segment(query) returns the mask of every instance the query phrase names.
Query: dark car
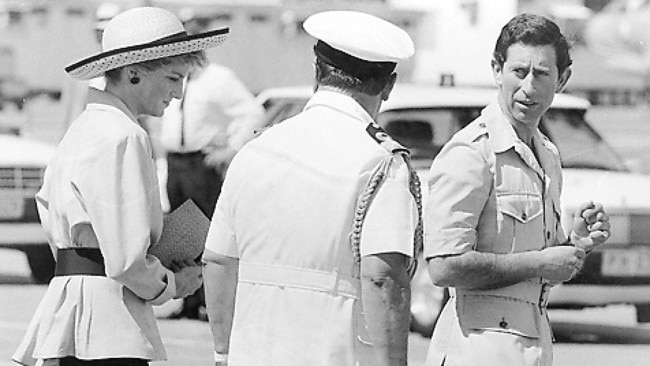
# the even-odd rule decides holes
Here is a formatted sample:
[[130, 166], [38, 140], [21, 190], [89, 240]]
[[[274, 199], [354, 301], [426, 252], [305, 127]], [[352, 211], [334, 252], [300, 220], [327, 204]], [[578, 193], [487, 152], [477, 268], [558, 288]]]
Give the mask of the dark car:
[[34, 280], [39, 283], [47, 283], [54, 274], [54, 260], [48, 244], [46, 235], [40, 224], [34, 195], [41, 187], [45, 167], [54, 153], [55, 147], [47, 143], [11, 134], [0, 134], [0, 247], [22, 250], [26, 255]]

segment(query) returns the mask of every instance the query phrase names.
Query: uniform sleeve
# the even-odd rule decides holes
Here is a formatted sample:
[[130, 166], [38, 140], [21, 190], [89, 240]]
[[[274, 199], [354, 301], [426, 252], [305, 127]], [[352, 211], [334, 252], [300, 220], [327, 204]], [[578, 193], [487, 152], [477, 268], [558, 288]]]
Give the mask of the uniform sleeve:
[[231, 71], [229, 71], [222, 76], [225, 78], [223, 86], [220, 90], [220, 96], [217, 101], [225, 114], [232, 118], [227, 130], [228, 138], [228, 145], [235, 150], [240, 150], [243, 145], [254, 137], [254, 131], [262, 126], [264, 110], [252, 94], [238, 77]]
[[469, 144], [451, 140], [434, 160], [430, 169], [428, 181], [429, 194], [426, 201], [424, 222], [425, 232], [424, 258], [461, 254], [472, 250], [475, 246], [477, 238], [476, 234], [479, 218], [488, 198], [492, 184], [492, 176], [488, 164], [484, 159], [481, 153]]
[[418, 220], [418, 215], [415, 200], [409, 190], [409, 169], [401, 157], [395, 159], [388, 172], [387, 177], [380, 187], [368, 209], [364, 222], [361, 235], [360, 254], [364, 256], [383, 253], [397, 252], [412, 257], [414, 252], [414, 235]]
[[216, 205], [212, 218], [205, 245], [205, 249], [212, 252], [234, 258], [239, 257], [234, 225], [229, 207], [229, 196], [230, 198], [229, 180], [227, 176], [222, 188], [222, 191]]
[[152, 205], [160, 205], [155, 166], [151, 156], [151, 150], [145, 136], [129, 136], [117, 142], [107, 142], [105, 146], [98, 149], [95, 162], [83, 172], [78, 173], [74, 183], [79, 190], [79, 195], [87, 212], [105, 261], [107, 276], [123, 284], [141, 298], [156, 304], [161, 304], [175, 296], [175, 281], [173, 273], [164, 267], [156, 257], [146, 254], [152, 240], [152, 213], [157, 209]]

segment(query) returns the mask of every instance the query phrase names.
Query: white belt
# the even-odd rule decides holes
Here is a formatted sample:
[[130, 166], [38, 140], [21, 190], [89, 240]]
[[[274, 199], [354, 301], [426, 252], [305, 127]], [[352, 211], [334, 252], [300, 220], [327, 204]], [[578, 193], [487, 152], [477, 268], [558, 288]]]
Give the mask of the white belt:
[[329, 293], [356, 299], [360, 299], [360, 280], [358, 279], [335, 272], [328, 272], [305, 268], [281, 266], [268, 264], [245, 262], [240, 261], [238, 279], [240, 283], [265, 285], [295, 288], [312, 291]]

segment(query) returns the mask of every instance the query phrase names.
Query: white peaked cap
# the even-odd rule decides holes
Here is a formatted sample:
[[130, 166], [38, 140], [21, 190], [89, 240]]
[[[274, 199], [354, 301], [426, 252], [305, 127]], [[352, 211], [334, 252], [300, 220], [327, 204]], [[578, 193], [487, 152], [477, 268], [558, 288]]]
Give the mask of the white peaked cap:
[[305, 20], [303, 27], [307, 33], [336, 49], [359, 59], [371, 62], [397, 62], [411, 57], [415, 51], [414, 43], [406, 31], [391, 23], [378, 17], [366, 13], [355, 11], [327, 11], [313, 14]]

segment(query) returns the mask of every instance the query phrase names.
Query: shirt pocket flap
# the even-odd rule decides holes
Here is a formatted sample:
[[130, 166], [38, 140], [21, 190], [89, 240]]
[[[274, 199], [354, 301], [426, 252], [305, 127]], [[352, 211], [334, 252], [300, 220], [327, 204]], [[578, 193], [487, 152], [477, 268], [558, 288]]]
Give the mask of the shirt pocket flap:
[[464, 297], [460, 303], [462, 307], [461, 316], [461, 323], [464, 333], [470, 330], [484, 330], [509, 333], [531, 338], [539, 338], [539, 332], [536, 319], [540, 316], [535, 312], [540, 310], [535, 305], [521, 301], [486, 297]]
[[522, 193], [507, 193], [503, 194], [498, 194], [497, 198], [499, 210], [504, 214], [509, 216], [522, 223], [526, 223], [531, 221], [542, 214], [542, 202], [540, 197], [534, 194]]

